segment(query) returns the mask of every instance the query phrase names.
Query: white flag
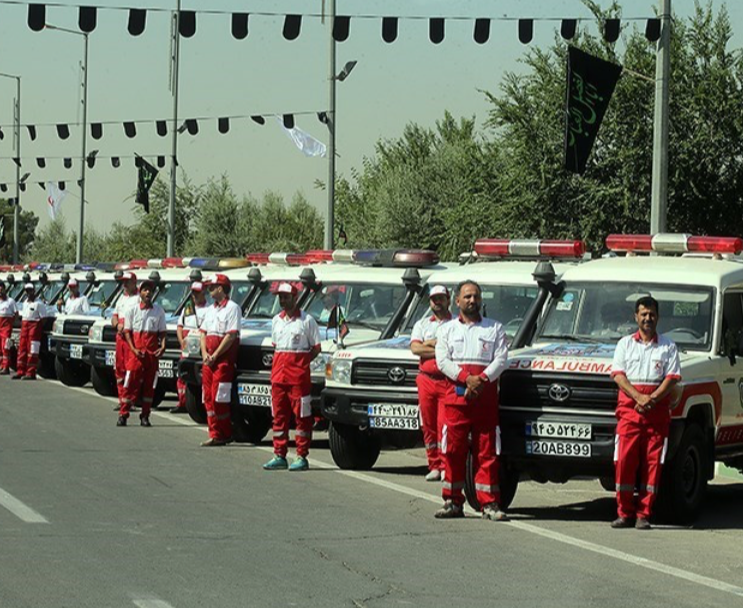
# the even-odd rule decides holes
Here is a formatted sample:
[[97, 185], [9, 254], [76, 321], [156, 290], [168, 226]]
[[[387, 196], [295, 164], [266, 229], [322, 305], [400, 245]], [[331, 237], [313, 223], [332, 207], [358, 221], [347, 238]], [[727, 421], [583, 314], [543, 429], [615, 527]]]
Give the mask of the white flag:
[[67, 190], [61, 190], [55, 182], [47, 181], [47, 191], [48, 195], [47, 200], [49, 214], [52, 220], [55, 220], [57, 215], [60, 211], [61, 205], [67, 194]]
[[276, 116], [281, 127], [287, 135], [304, 155], [311, 157], [325, 157], [327, 149], [326, 145], [316, 139], [301, 129], [296, 126], [288, 130], [284, 125], [282, 118]]

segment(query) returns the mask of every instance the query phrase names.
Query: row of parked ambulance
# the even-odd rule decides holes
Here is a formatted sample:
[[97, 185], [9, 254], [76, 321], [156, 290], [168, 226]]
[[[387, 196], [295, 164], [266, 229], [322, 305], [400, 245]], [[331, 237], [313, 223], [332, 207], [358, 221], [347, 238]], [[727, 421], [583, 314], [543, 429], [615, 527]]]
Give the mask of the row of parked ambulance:
[[[614, 411], [618, 392], [609, 374], [616, 340], [635, 331], [634, 302], [643, 295], [652, 295], [660, 304], [659, 330], [675, 341], [681, 349], [683, 382], [678, 385], [659, 508], [672, 519], [689, 522], [699, 512], [716, 460], [743, 469], [743, 239], [665, 235], [610, 235], [603, 256], [589, 254], [581, 241], [517, 241], [482, 239], [455, 264], [441, 264], [435, 252], [419, 250], [310, 251], [304, 254], [252, 254], [240, 259], [175, 258], [90, 267], [36, 266], [23, 278], [0, 268], [12, 295], [23, 298], [22, 283], [33, 281], [51, 313], [39, 373], [76, 387], [90, 382], [99, 394], [114, 395], [115, 332], [109, 321], [120, 289], [115, 273], [130, 270], [157, 283], [156, 299], [168, 316], [167, 350], [160, 363], [157, 401], [174, 388], [177, 376], [185, 380], [187, 412], [200, 424], [207, 419], [201, 402], [199, 337], [191, 333], [182, 351], [176, 336], [176, 322], [188, 301], [190, 281], [217, 270], [231, 277], [233, 298], [243, 309], [237, 376], [233, 389], [233, 427], [236, 440], [259, 442], [271, 428], [270, 373], [273, 355], [270, 333], [271, 319], [279, 310], [275, 290], [280, 282], [291, 281], [300, 289], [299, 305], [319, 321], [323, 352], [313, 363], [313, 407], [328, 424], [332, 456], [339, 468], [373, 468], [382, 449], [413, 446], [421, 441], [416, 391], [417, 359], [410, 353], [410, 333], [415, 322], [428, 313], [428, 287], [442, 284], [453, 290], [461, 280], [474, 279], [483, 287], [483, 313], [504, 323], [510, 342], [510, 364], [500, 381], [501, 422], [503, 443], [501, 489], [504, 508], [513, 500], [520, 479], [562, 483], [575, 476], [594, 476], [613, 491]], [[91, 303], [91, 313], [52, 318], [69, 277], [77, 278]], [[346, 322], [342, 332], [331, 320], [330, 310], [339, 305]], [[477, 507], [472, 479], [467, 481], [468, 500]]]

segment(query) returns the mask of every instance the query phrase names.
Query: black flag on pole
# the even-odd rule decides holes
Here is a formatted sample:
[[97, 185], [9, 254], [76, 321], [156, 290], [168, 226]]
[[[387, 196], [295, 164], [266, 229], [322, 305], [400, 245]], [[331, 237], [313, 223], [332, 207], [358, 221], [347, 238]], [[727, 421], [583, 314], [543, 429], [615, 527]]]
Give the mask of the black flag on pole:
[[580, 174], [585, 171], [586, 164], [603, 118], [623, 67], [586, 53], [570, 45], [568, 55], [567, 82], [565, 152], [565, 168], [569, 171]]
[[151, 165], [143, 158], [137, 155], [136, 158], [136, 165], [138, 168], [138, 183], [136, 197], [136, 203], [143, 205], [145, 213], [149, 213], [149, 191], [158, 173], [158, 169]]

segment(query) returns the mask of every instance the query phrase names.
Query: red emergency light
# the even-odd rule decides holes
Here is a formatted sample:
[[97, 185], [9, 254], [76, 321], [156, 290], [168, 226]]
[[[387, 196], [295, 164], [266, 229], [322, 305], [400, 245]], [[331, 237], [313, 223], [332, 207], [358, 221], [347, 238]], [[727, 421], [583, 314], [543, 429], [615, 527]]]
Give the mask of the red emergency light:
[[647, 252], [670, 253], [717, 253], [738, 254], [743, 251], [743, 239], [736, 237], [722, 237], [694, 236], [683, 234], [660, 233], [655, 235], [609, 235], [606, 240], [606, 246], [610, 251], [619, 252]]
[[333, 250], [308, 250], [304, 255], [308, 263], [333, 262]]
[[183, 258], [169, 257], [171, 258], [165, 258], [161, 260], [162, 266], [164, 268], [185, 268], [186, 265]]
[[254, 264], [269, 264], [269, 253], [252, 253], [246, 255], [245, 258], [250, 262]]
[[580, 240], [529, 240], [507, 239], [480, 239], [475, 242], [474, 250], [477, 255], [483, 257], [521, 257], [572, 258], [576, 259], [582, 257], [586, 251], [585, 243]]
[[129, 261], [129, 269], [143, 269], [148, 268], [148, 260], [144, 259], [134, 259]]

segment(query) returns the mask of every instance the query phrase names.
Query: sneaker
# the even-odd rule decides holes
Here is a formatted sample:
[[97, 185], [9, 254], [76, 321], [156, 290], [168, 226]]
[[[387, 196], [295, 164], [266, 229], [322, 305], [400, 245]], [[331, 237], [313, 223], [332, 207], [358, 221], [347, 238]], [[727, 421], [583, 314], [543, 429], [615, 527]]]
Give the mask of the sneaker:
[[435, 469], [430, 471], [426, 474], [425, 479], [428, 482], [433, 482], [440, 481], [441, 479], [441, 471], [437, 469]]
[[648, 520], [648, 519], [642, 517], [638, 517], [635, 523], [635, 528], [641, 530], [648, 530], [652, 529], [652, 527]]
[[611, 528], [616, 529], [628, 528], [633, 526], [632, 522], [629, 518], [621, 517], [621, 516], [611, 522]]
[[145, 427], [150, 427], [152, 426], [150, 422], [149, 417], [140, 416], [140, 426]]
[[224, 439], [211, 438], [199, 444], [203, 447], [217, 447], [224, 446], [232, 442], [232, 438]]
[[482, 518], [487, 520], [504, 522], [509, 520], [509, 519], [505, 512], [501, 510], [497, 503], [493, 502], [494, 503], [487, 504], [482, 507]]
[[24, 376], [23, 374], [19, 374], [17, 373], [11, 377], [13, 378], [11, 379], [15, 380], [23, 378]]
[[118, 427], [122, 427], [127, 426], [127, 418], [124, 416], [119, 415], [116, 425]]
[[304, 471], [309, 470], [309, 463], [306, 457], [299, 456], [301, 457], [296, 458], [293, 462], [289, 467], [288, 471]]
[[34, 381], [37, 379], [35, 375], [31, 376], [23, 376], [21, 379], [25, 381], [29, 381], [30, 380]]
[[284, 470], [288, 468], [288, 463], [286, 458], [281, 456], [275, 455], [272, 459], [263, 465], [263, 470]]
[[8, 369], [4, 369], [0, 370], [0, 375], [10, 375], [10, 370]]
[[464, 516], [463, 507], [454, 503], [450, 500], [446, 500], [442, 508], [435, 512], [434, 517], [438, 519], [457, 518], [463, 518]]

